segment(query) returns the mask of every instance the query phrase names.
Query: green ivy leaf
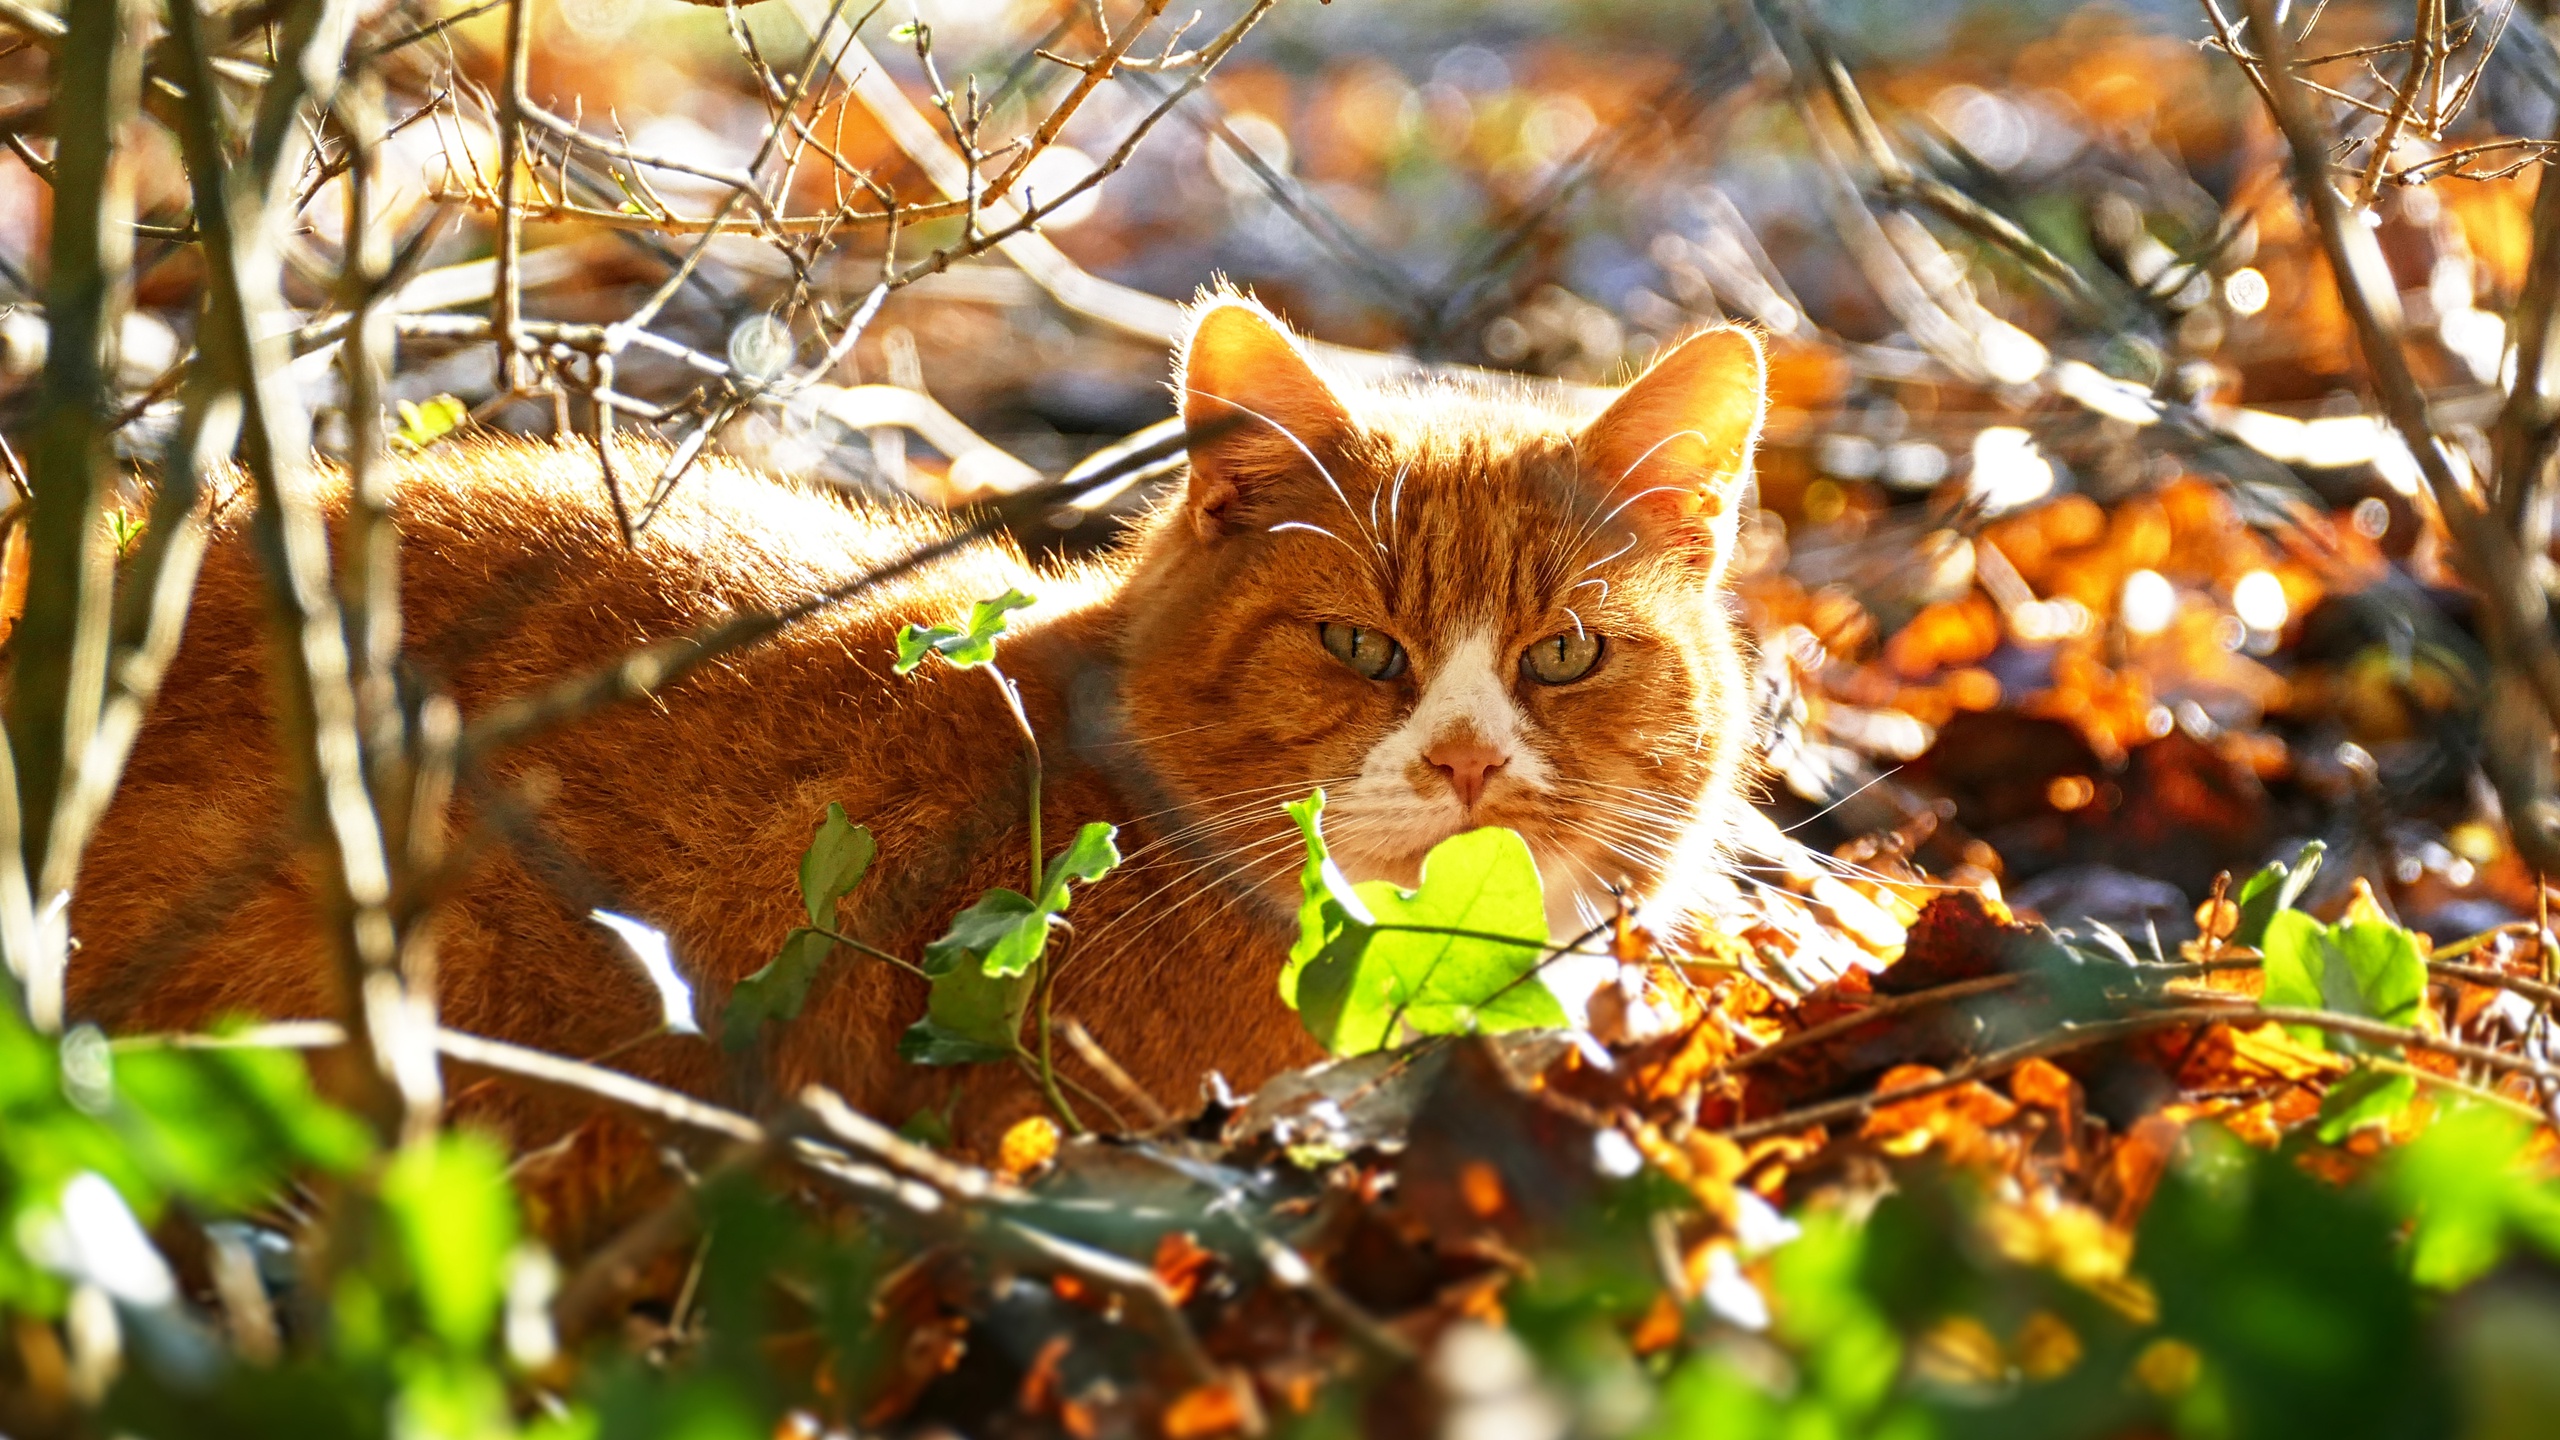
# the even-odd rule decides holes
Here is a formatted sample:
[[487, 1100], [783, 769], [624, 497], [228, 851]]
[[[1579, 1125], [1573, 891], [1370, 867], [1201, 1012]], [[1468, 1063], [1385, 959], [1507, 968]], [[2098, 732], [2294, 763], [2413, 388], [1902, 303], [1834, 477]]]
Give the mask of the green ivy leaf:
[[860, 884], [876, 854], [876, 842], [867, 827], [853, 824], [840, 804], [831, 801], [798, 868], [801, 890], [812, 927], [834, 929], [836, 904]]
[[1333, 859], [1319, 827], [1326, 794], [1318, 788], [1305, 799], [1283, 807], [1299, 827], [1308, 857], [1301, 873], [1302, 901], [1299, 911], [1299, 933], [1279, 978], [1280, 996], [1293, 1008], [1301, 1007], [1300, 986], [1303, 969], [1336, 943], [1350, 926], [1368, 926], [1374, 921]]
[[2269, 864], [2244, 882], [2234, 899], [2240, 913], [2234, 931], [2227, 939], [2228, 944], [2252, 947], [2259, 946], [2274, 915], [2291, 910], [2318, 871], [2325, 853], [2325, 844], [2316, 840], [2307, 842], [2291, 867], [2280, 861]]
[[1409, 892], [1385, 881], [1343, 887], [1320, 838], [1320, 796], [1290, 808], [1309, 844], [1309, 863], [1302, 876], [1301, 932], [1281, 981], [1283, 996], [1295, 1001], [1309, 1030], [1338, 1055], [1362, 1053], [1392, 1045], [1405, 1029], [1427, 1035], [1566, 1025], [1567, 1015], [1536, 973], [1548, 945], [1542, 887], [1526, 843], [1511, 830], [1482, 829], [1445, 840], [1426, 857], [1419, 887]]
[[422, 403], [397, 401], [397, 409], [401, 422], [393, 437], [395, 446], [411, 451], [421, 450], [453, 431], [469, 419], [469, 405], [449, 394], [440, 394]]
[[1016, 967], [1013, 960], [1027, 948], [1030, 959], [1036, 959], [1045, 924], [1034, 924], [1035, 919], [1045, 921], [1033, 899], [1011, 889], [996, 888], [956, 915], [943, 936], [925, 946], [923, 969], [938, 981], [961, 971], [982, 968], [1001, 951], [1006, 957], [1006, 974], [1022, 973], [1028, 962]]
[[1094, 823], [1083, 826], [1070, 844], [1045, 867], [1038, 900], [1004, 888], [992, 890], [955, 916], [944, 936], [926, 946], [922, 968], [934, 979], [927, 1015], [901, 1041], [901, 1055], [916, 1063], [951, 1064], [1007, 1059], [1018, 1049], [1020, 1022], [1029, 996], [1033, 970], [1044, 953], [1052, 918], [1069, 908], [1072, 884], [1099, 879], [1120, 864], [1113, 825]]
[[2392, 1152], [2381, 1175], [2387, 1194], [2414, 1222], [2409, 1233], [2407, 1259], [2413, 1280], [2439, 1290], [2456, 1290], [2498, 1265], [2512, 1239], [2530, 1243], [2551, 1258], [2560, 1258], [2560, 1187], [2516, 1162], [2531, 1131], [2508, 1115], [2482, 1104], [2452, 1103], [2411, 1143]]
[[[2319, 1009], [2405, 1026], [2415, 1022], [2428, 978], [2424, 954], [2410, 932], [2380, 921], [2343, 922], [2325, 927], [2299, 911], [2283, 910], [2270, 919], [2261, 944], [2266, 979], [2263, 997], [2266, 1004]], [[2289, 1027], [2304, 1043], [2326, 1046], [2330, 1039], [2315, 1027]], [[2352, 1037], [2337, 1037], [2340, 1049], [2356, 1054], [2361, 1048]]]
[[2413, 1076], [2363, 1067], [2334, 1083], [2323, 1098], [2317, 1135], [2323, 1144], [2339, 1145], [2358, 1130], [2371, 1126], [2387, 1126], [2400, 1116], [2417, 1094], [2417, 1082]]
[[741, 981], [733, 989], [722, 1015], [722, 1047], [735, 1052], [752, 1044], [765, 1021], [784, 1021], [798, 1018], [816, 978], [835, 949], [835, 942], [828, 936], [806, 928], [793, 928], [771, 962]]
[[244, 1049], [195, 1051], [145, 1048], [114, 1057], [117, 1115], [126, 1143], [181, 1194], [217, 1209], [255, 1204], [294, 1168], [306, 1165], [341, 1173], [354, 1169], [371, 1151], [370, 1133], [352, 1116], [325, 1103], [312, 1087], [302, 1057], [287, 1051]]
[[899, 1041], [900, 1058], [918, 1065], [950, 1065], [1005, 1061], [1020, 1052], [1019, 1032], [1034, 986], [1029, 974], [997, 978], [972, 965], [957, 965], [934, 982], [926, 1016], [912, 1025]]
[[1084, 825], [1066, 848], [1053, 858], [1044, 870], [1042, 902], [1055, 913], [1066, 908], [1068, 883], [1098, 880], [1118, 866], [1122, 858], [1116, 848], [1116, 826], [1097, 822]]
[[735, 1052], [753, 1043], [764, 1021], [796, 1019], [803, 1010], [808, 992], [835, 949], [835, 941], [818, 931], [835, 928], [837, 903], [861, 883], [876, 855], [876, 842], [867, 827], [853, 824], [840, 804], [830, 802], [799, 865], [800, 890], [812, 928], [793, 928], [772, 961], [734, 987], [722, 1018], [722, 1045]]
[[926, 946], [924, 969], [938, 978], [962, 966], [963, 957], [974, 957], [987, 975], [1012, 976], [1027, 973], [1044, 952], [1050, 919], [1069, 908], [1072, 883], [1097, 880], [1119, 865], [1115, 826], [1097, 822], [1082, 827], [1073, 841], [1044, 868], [1041, 894], [1036, 900], [1009, 889], [994, 889], [956, 916], [946, 935]]
[[894, 668], [899, 675], [909, 673], [931, 656], [939, 656], [956, 667], [967, 668], [988, 663], [994, 658], [996, 638], [1007, 630], [1007, 613], [1034, 605], [1034, 598], [1016, 589], [1010, 589], [1001, 596], [976, 603], [965, 626], [903, 627], [897, 639], [898, 657]]
[[506, 1260], [518, 1237], [518, 1214], [504, 1154], [494, 1142], [473, 1131], [446, 1131], [427, 1142], [403, 1148], [385, 1172], [380, 1191], [430, 1330], [455, 1352], [470, 1352], [482, 1346], [493, 1328], [505, 1286]]

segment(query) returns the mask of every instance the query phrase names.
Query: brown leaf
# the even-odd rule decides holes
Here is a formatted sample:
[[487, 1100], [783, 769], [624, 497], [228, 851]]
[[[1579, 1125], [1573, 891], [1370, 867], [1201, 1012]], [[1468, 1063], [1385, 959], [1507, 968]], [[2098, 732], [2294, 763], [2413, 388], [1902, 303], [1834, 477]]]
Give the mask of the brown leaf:
[[1165, 1234], [1159, 1241], [1153, 1259], [1153, 1268], [1177, 1305], [1187, 1303], [1197, 1291], [1200, 1282], [1216, 1261], [1214, 1253], [1200, 1247], [1187, 1232], [1173, 1231]]
[[1178, 1397], [1167, 1407], [1162, 1419], [1162, 1432], [1167, 1440], [1203, 1440], [1207, 1437], [1234, 1432], [1244, 1426], [1247, 1412], [1243, 1401], [1232, 1382], [1213, 1382], [1195, 1387]]
[[1941, 893], [1923, 909], [1909, 932], [1902, 958], [1877, 977], [1876, 988], [1881, 993], [1899, 995], [1995, 973], [2002, 950], [2013, 936], [2026, 934], [2025, 927], [2010, 923], [2005, 913], [1995, 914], [1983, 896], [1970, 890]]
[[[1909, 1156], [1938, 1145], [1957, 1161], [1980, 1157], [1994, 1149], [1985, 1131], [2013, 1119], [2019, 1106], [1977, 1081], [1875, 1108], [1860, 1133], [1891, 1155]], [[1880, 1094], [1940, 1080], [1941, 1072], [1926, 1066], [1906, 1065], [1889, 1070], [1877, 1085]]]

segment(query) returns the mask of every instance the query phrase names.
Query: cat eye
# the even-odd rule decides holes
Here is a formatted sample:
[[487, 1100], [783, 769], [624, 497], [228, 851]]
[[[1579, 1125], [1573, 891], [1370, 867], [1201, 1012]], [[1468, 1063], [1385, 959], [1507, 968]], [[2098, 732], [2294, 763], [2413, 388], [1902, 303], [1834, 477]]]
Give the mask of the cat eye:
[[1329, 653], [1360, 675], [1373, 680], [1392, 680], [1404, 674], [1408, 666], [1406, 652], [1398, 642], [1380, 631], [1331, 622], [1319, 624], [1320, 639]]
[[1522, 654], [1520, 663], [1523, 674], [1540, 685], [1561, 685], [1578, 681], [1590, 672], [1602, 656], [1605, 644], [1601, 636], [1578, 630], [1547, 637], [1529, 646]]

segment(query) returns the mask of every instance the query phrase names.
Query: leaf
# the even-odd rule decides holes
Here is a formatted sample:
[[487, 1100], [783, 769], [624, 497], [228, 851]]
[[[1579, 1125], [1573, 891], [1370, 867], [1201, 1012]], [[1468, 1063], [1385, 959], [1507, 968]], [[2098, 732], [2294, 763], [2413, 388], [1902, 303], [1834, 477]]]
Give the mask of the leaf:
[[670, 944], [664, 933], [646, 923], [604, 909], [591, 910], [589, 917], [613, 931], [637, 959], [660, 997], [663, 1028], [670, 1033], [700, 1035], [701, 1031], [695, 1016], [692, 987], [674, 965]]
[[1044, 868], [1041, 895], [1036, 901], [1006, 888], [991, 891], [956, 917], [944, 937], [927, 945], [924, 969], [937, 978], [960, 964], [962, 956], [975, 955], [989, 975], [1009, 976], [1027, 973], [1043, 954], [1051, 918], [1069, 908], [1072, 882], [1099, 879], [1119, 864], [1115, 828], [1109, 824], [1095, 823], [1082, 827], [1075, 839]]
[[1116, 848], [1116, 826], [1097, 822], [1084, 825], [1067, 848], [1051, 860], [1043, 875], [1043, 905], [1049, 905], [1054, 895], [1054, 912], [1065, 908], [1067, 886], [1070, 881], [1088, 882], [1102, 878], [1118, 866], [1122, 859]]
[[926, 1016], [912, 1025], [899, 1040], [899, 1055], [911, 1064], [952, 1065], [1009, 1060], [1020, 1051], [1019, 1030], [1034, 986], [1031, 975], [995, 977], [974, 966], [960, 965], [934, 982]]
[[1033, 605], [1034, 598], [1016, 589], [1008, 589], [1002, 596], [977, 602], [965, 627], [942, 625], [924, 628], [911, 625], [902, 628], [897, 640], [898, 656], [894, 669], [900, 674], [907, 674], [935, 654], [957, 667], [968, 668], [988, 663], [995, 657], [995, 639], [1007, 629], [1006, 614]]
[[1536, 973], [1548, 945], [1542, 887], [1525, 842], [1510, 830], [1481, 829], [1443, 841], [1425, 859], [1420, 885], [1410, 892], [1384, 881], [1344, 887], [1322, 844], [1319, 796], [1288, 808], [1308, 841], [1309, 862], [1302, 874], [1301, 932], [1281, 981], [1283, 996], [1296, 1002], [1305, 1025], [1337, 1055], [1363, 1053], [1393, 1044], [1402, 1032], [1449, 1034], [1568, 1024], [1564, 1010]]
[[830, 936], [805, 928], [794, 928], [788, 935], [772, 961], [735, 985], [723, 1013], [721, 1043], [726, 1050], [739, 1051], [752, 1044], [764, 1022], [797, 1019], [803, 1008], [810, 988], [836, 947]]
[[2391, 1198], [2412, 1219], [2407, 1258], [2412, 1278], [2419, 1284], [2443, 1290], [2456, 1289], [2480, 1277], [2501, 1262], [2511, 1239], [2521, 1239], [2560, 1259], [2560, 1187], [2520, 1160], [2530, 1131], [2507, 1114], [2482, 1104], [2450, 1104], [2415, 1140], [2392, 1153], [2382, 1175]]
[[[2415, 936], [2400, 927], [2377, 921], [2342, 922], [2324, 927], [2300, 911], [2282, 910], [2269, 921], [2261, 943], [2265, 977], [2263, 998], [2266, 1004], [2318, 1009], [2405, 1026], [2416, 1022], [2427, 979], [2426, 962]], [[2288, 1027], [2305, 1044], [2327, 1047], [2330, 1038], [2315, 1027]], [[2363, 1047], [2351, 1037], [2337, 1037], [2337, 1048], [2355, 1054]]]
[[934, 979], [927, 1015], [902, 1037], [900, 1055], [917, 1064], [955, 1064], [1008, 1059], [1018, 1050], [1021, 1018], [1030, 995], [1032, 972], [1044, 953], [1052, 918], [1068, 909], [1072, 883], [1102, 878], [1120, 863], [1111, 824], [1087, 823], [1044, 870], [1038, 900], [1008, 889], [993, 889], [955, 916], [944, 936], [926, 946], [922, 968]]
[[2238, 946], [2259, 946], [2272, 918], [2280, 912], [2291, 910], [2319, 869], [2326, 849], [2322, 841], [2308, 841], [2290, 867], [2281, 861], [2269, 864], [2244, 882], [2235, 899], [2240, 914], [2227, 943]]
[[[1028, 896], [1000, 887], [956, 915], [946, 935], [926, 946], [923, 967], [933, 978], [926, 1016], [912, 1025], [899, 1042], [900, 1057], [914, 1064], [948, 1065], [1007, 1060], [1018, 1051], [1020, 1025], [1033, 983], [1027, 972], [1045, 943], [1046, 919]], [[990, 975], [997, 963], [1012, 966], [1020, 966]]]
[[112, 1066], [120, 1149], [143, 1163], [175, 1191], [219, 1209], [254, 1204], [290, 1171], [306, 1165], [341, 1172], [353, 1169], [371, 1153], [371, 1133], [351, 1115], [328, 1104], [314, 1091], [304, 1057], [290, 1051], [245, 1048], [198, 1051], [142, 1049], [116, 1054]]
[[876, 854], [876, 842], [867, 828], [852, 823], [840, 804], [830, 802], [799, 865], [800, 889], [813, 928], [793, 928], [772, 961], [736, 985], [722, 1017], [722, 1045], [733, 1052], [752, 1044], [764, 1021], [797, 1019], [809, 991], [837, 943], [821, 931], [834, 928], [837, 903], [861, 883]]
[[[1046, 921], [1031, 898], [1013, 890], [1001, 888], [991, 890], [955, 916], [945, 934], [925, 947], [923, 967], [928, 975], [938, 980], [965, 969], [976, 969], [991, 959], [1000, 949], [1006, 951], [1008, 960], [1027, 946], [1031, 959], [1036, 959], [1044, 924], [1033, 925], [1034, 916]], [[1019, 973], [1019, 968], [1002, 973]]]
[[487, 1340], [496, 1319], [505, 1284], [506, 1262], [519, 1234], [516, 1201], [506, 1176], [506, 1158], [496, 1143], [473, 1131], [448, 1131], [402, 1150], [385, 1171], [380, 1190], [429, 1328], [453, 1351], [474, 1351]]
[[1319, 827], [1326, 794], [1320, 787], [1304, 799], [1283, 806], [1301, 830], [1307, 856], [1301, 875], [1303, 897], [1299, 913], [1299, 934], [1278, 982], [1282, 999], [1293, 1008], [1300, 1008], [1300, 978], [1305, 966], [1324, 952], [1352, 924], [1366, 926], [1374, 922], [1352, 886], [1332, 859]]
[[147, 523], [144, 519], [119, 509], [109, 509], [104, 516], [105, 527], [113, 543], [118, 560], [122, 560], [142, 536]]
[[823, 929], [835, 928], [837, 903], [860, 884], [876, 854], [876, 842], [867, 827], [853, 824], [839, 803], [830, 802], [799, 867], [800, 887], [811, 925]]
[[469, 419], [469, 406], [451, 394], [440, 394], [420, 404], [403, 400], [396, 403], [401, 424], [392, 438], [396, 445], [412, 451], [420, 450], [453, 431]]
[[2370, 1126], [2387, 1126], [2398, 1118], [2417, 1094], [2417, 1081], [2412, 1076], [2375, 1069], [2368, 1066], [2349, 1074], [2333, 1084], [2323, 1098], [2317, 1135], [2323, 1144], [2340, 1144], [2357, 1131]]
[[2360, 1013], [2393, 1025], [2408, 1026], [2417, 1022], [2428, 980], [2425, 948], [2412, 932], [2390, 923], [2367, 921], [2330, 927], [2330, 942], [2344, 955], [2353, 978], [2353, 990], [2362, 1005]]

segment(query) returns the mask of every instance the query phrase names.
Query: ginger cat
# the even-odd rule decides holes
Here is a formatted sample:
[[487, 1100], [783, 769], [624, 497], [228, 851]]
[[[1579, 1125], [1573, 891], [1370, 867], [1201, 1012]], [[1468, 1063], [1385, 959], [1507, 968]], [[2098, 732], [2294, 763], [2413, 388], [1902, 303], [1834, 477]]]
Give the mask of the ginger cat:
[[[1709, 330], [1674, 348], [1587, 422], [1530, 387], [1434, 381], [1370, 388], [1327, 382], [1285, 328], [1252, 302], [1224, 295], [1199, 308], [1178, 372], [1188, 419], [1243, 418], [1194, 450], [1189, 481], [1105, 561], [1040, 570], [992, 541], [823, 612], [662, 692], [492, 758], [483, 795], [538, 792], [548, 800], [481, 859], [439, 920], [439, 1000], [446, 1025], [615, 1065], [714, 1098], [735, 1085], [714, 1042], [651, 1032], [659, 1003], [637, 964], [588, 913], [606, 907], [662, 927], [708, 1018], [795, 923], [795, 863], [829, 801], [877, 833], [880, 859], [843, 908], [843, 930], [910, 958], [988, 886], [1023, 884], [1022, 740], [988, 676], [942, 668], [891, 674], [898, 627], [946, 620], [1015, 585], [1040, 598], [1002, 643], [1045, 755], [1045, 831], [1055, 845], [1086, 820], [1117, 822], [1129, 865], [1079, 893], [1055, 1004], [1169, 1107], [1189, 1105], [1212, 1068], [1244, 1086], [1319, 1055], [1274, 986], [1294, 930], [1300, 848], [1281, 804], [1324, 786], [1332, 851], [1351, 877], [1411, 879], [1432, 844], [1477, 825], [1516, 827], [1537, 856], [1560, 933], [1610, 912], [1612, 883], [1677, 917], [1712, 873], [1747, 760], [1746, 662], [1721, 584], [1764, 399], [1759, 344], [1743, 330]], [[451, 446], [403, 466], [398, 495], [409, 655], [466, 713], [745, 605], [784, 606], [940, 532], [934, 514], [857, 505], [718, 467], [692, 477], [633, 549], [623, 548], [586, 452], [510, 443]], [[228, 1012], [280, 1018], [338, 1014], [275, 784], [257, 563], [237, 513], [219, 520], [193, 621], [73, 903], [72, 1014], [124, 1032], [199, 1027]], [[956, 1098], [965, 1136], [989, 1137], [1039, 1102], [1010, 1066], [911, 1067], [895, 1047], [925, 1002], [914, 976], [840, 951], [770, 1058], [779, 1094], [818, 1080], [893, 1123]], [[520, 1085], [455, 1083], [464, 1104], [533, 1146], [573, 1130], [591, 1111]], [[1062, 1049], [1060, 1065], [1107, 1098], [1115, 1092]]]

